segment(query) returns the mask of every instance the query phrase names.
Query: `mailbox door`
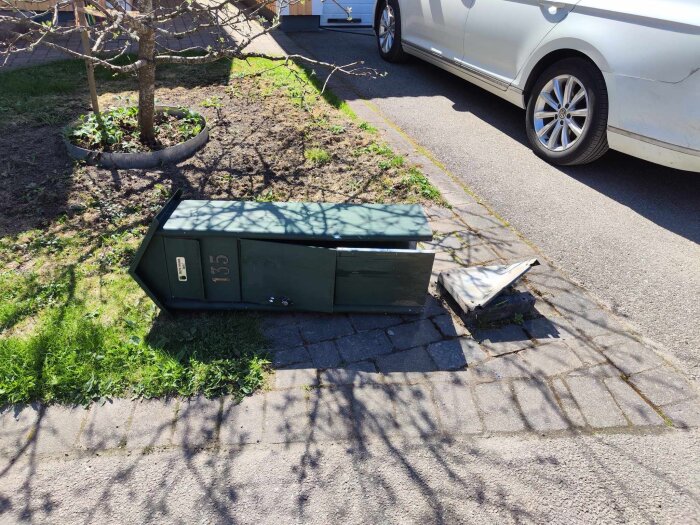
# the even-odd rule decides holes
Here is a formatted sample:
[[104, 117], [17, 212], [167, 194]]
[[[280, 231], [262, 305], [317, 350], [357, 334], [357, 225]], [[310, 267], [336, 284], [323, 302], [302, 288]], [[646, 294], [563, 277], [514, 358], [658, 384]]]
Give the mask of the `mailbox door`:
[[351, 307], [360, 310], [364, 307], [422, 307], [425, 301], [435, 255], [433, 251], [386, 249], [339, 248], [337, 252], [337, 263], [335, 293], [335, 304], [340, 307]]
[[197, 240], [163, 237], [166, 257], [166, 263], [172, 299], [191, 299], [204, 300], [204, 293], [199, 242]]
[[331, 312], [333, 307], [336, 256], [333, 249], [322, 248], [286, 243], [249, 240], [240, 240], [241, 293], [243, 302], [259, 304], [287, 309]]

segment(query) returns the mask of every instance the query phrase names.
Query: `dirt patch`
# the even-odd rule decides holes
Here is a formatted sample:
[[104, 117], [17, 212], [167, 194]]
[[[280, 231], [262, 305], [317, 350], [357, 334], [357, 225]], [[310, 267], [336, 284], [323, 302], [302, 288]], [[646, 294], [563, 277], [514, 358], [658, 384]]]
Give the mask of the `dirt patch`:
[[[207, 78], [197, 79], [197, 70], [174, 68], [160, 73], [157, 104], [189, 107], [203, 114], [210, 127], [210, 142], [193, 157], [176, 165], [147, 170], [112, 170], [75, 164], [67, 157], [61, 136], [66, 121], [89, 109], [84, 91], [63, 94], [37, 117], [6, 121], [0, 130], [0, 235], [14, 235], [28, 229], [46, 227], [60, 219], [70, 221], [77, 228], [99, 228], [101, 222], [128, 213], [131, 224], [146, 223], [169, 193], [182, 187], [186, 198], [204, 198], [281, 201], [376, 202], [427, 201], [418, 188], [411, 184], [403, 160], [381, 145], [379, 137], [322, 100], [310, 85], [304, 85], [295, 77], [286, 78], [279, 75], [229, 78], [228, 68], [217, 76], [209, 72]], [[101, 104], [125, 105], [134, 100], [133, 79], [101, 82]], [[53, 109], [63, 117], [60, 122], [41, 125]]]

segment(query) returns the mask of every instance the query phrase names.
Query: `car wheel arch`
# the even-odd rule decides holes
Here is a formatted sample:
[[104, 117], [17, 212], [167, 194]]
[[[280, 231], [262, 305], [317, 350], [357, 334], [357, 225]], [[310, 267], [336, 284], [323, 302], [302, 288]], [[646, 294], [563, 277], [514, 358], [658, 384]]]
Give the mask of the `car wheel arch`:
[[574, 49], [567, 48], [565, 49], [559, 49], [549, 52], [538, 60], [529, 70], [523, 91], [523, 101], [526, 106], [535, 83], [541, 74], [549, 67], [559, 61], [569, 58], [581, 58], [585, 60], [602, 72], [604, 71], [592, 58], [585, 53]]

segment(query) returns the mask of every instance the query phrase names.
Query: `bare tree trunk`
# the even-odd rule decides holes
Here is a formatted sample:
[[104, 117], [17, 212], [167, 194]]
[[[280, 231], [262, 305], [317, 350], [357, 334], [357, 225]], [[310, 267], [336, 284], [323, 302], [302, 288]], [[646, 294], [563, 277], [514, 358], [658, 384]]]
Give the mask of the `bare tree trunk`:
[[85, 5], [84, 0], [75, 0], [74, 5], [74, 14], [76, 25], [81, 28], [81, 37], [83, 53], [87, 57], [85, 60], [87, 77], [93, 111], [100, 126], [102, 125], [96, 86], [94, 71], [94, 64], [88, 59], [91, 55], [91, 48], [89, 40], [85, 10]]
[[[148, 24], [146, 29], [139, 34], [139, 47], [138, 58], [145, 61], [146, 65], [138, 70], [139, 98], [138, 104], [139, 106], [138, 118], [141, 142], [150, 145], [155, 143], [154, 119], [155, 103], [155, 31]], [[152, 0], [146, 0], [141, 3], [143, 13], [152, 14]]]

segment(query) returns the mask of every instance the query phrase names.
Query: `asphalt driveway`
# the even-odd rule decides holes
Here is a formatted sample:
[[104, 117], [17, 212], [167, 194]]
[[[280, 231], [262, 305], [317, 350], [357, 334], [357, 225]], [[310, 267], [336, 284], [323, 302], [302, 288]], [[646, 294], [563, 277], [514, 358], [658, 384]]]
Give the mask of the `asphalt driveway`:
[[359, 97], [369, 100], [383, 114], [429, 151], [526, 237], [539, 247], [558, 267], [598, 297], [606, 305], [638, 327], [640, 332], [667, 347], [688, 369], [688, 373], [696, 378], [700, 375], [700, 303], [697, 299], [700, 291], [700, 174], [671, 170], [611, 151], [593, 165], [571, 168], [555, 168], [536, 157], [527, 146], [524, 128], [524, 111], [417, 58], [404, 65], [388, 64], [379, 58], [372, 35], [321, 31], [286, 34], [298, 45], [319, 58], [338, 63], [365, 60], [366, 65], [386, 71], [387, 75], [378, 79], [346, 78]]

